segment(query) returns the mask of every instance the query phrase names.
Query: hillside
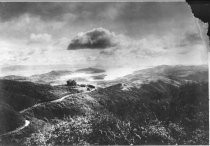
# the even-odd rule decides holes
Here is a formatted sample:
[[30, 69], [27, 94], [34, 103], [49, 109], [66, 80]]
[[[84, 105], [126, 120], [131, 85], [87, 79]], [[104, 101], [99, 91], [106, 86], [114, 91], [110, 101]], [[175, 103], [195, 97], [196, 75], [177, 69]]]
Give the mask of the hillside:
[[21, 76], [12, 75], [8, 75], [8, 76], [1, 77], [1, 79], [9, 80], [22, 81], [27, 81], [31, 80], [27, 77]]
[[[164, 144], [192, 144], [201, 143], [206, 144], [208, 139], [208, 83], [188, 83], [180, 85], [179, 87], [167, 84], [161, 81], [144, 84], [140, 89], [136, 88], [132, 88], [128, 90], [122, 90], [123, 86], [120, 84], [109, 87], [108, 88], [100, 89], [87, 93], [70, 95], [60, 102], [52, 102], [38, 106], [21, 114], [30, 119], [35, 118], [47, 121], [53, 126], [53, 122], [64, 127], [63, 131], [60, 126], [56, 128], [61, 132], [57, 133], [60, 138], [67, 136], [70, 136], [67, 131], [73, 129], [71, 121], [69, 127], [63, 123], [70, 121], [71, 120], [76, 120], [85, 118], [88, 125], [92, 127], [94, 131], [88, 134], [88, 138], [84, 138], [85, 141], [92, 144], [151, 144], [155, 143]], [[52, 136], [48, 142], [55, 142], [55, 144], [71, 144], [77, 142], [73, 140], [68, 140], [60, 143], [58, 138]], [[126, 139], [120, 132], [127, 132]], [[113, 134], [119, 135], [119, 139], [114, 139]], [[53, 135], [56, 131], [52, 130]], [[100, 134], [99, 131], [105, 131]], [[76, 136], [74, 132], [72, 136]], [[76, 121], [79, 122], [86, 122], [84, 121]]]
[[1, 116], [0, 121], [0, 135], [13, 130], [24, 124], [24, 120], [22, 116], [11, 107], [8, 105], [1, 102], [0, 105], [0, 118]]
[[47, 85], [35, 84], [36, 83], [26, 82], [22, 82], [10, 80], [0, 80], [0, 101], [5, 103], [9, 105], [15, 109], [17, 111], [18, 111], [31, 106], [35, 104], [40, 102], [44, 102], [52, 100], [57, 99], [57, 97], [54, 93], [53, 95], [53, 89], [51, 86]]
[[98, 83], [99, 86], [106, 87], [119, 83], [122, 83], [131, 85], [136, 86], [140, 86], [141, 84], [148, 83], [152, 81], [162, 80], [162, 81], [176, 84], [178, 82], [185, 82], [189, 81], [198, 82], [208, 82], [208, 67], [207, 65], [193, 66], [186, 66], [180, 65], [174, 66], [162, 65], [152, 68], [145, 69], [137, 71], [136, 71], [133, 73], [114, 80], [108, 81], [102, 81]]
[[[115, 80], [99, 82], [100, 87], [95, 88], [91, 91], [86, 90], [84, 85], [76, 87], [76, 92], [71, 92], [73, 88], [68, 93], [69, 87], [65, 86], [55, 86], [52, 91], [65, 93], [62, 98], [38, 104], [20, 112], [23, 117], [31, 122], [31, 125], [21, 134], [6, 137], [3, 141], [6, 144], [12, 141], [18, 143], [24, 143], [24, 145], [48, 145], [46, 144], [57, 145], [86, 144], [121, 144], [126, 145], [135, 144], [135, 145], [144, 144], [208, 144], [209, 114], [208, 109], [208, 70], [207, 66], [159, 66], [153, 68], [137, 71], [132, 74], [126, 76]], [[19, 137], [26, 137], [24, 140]]]

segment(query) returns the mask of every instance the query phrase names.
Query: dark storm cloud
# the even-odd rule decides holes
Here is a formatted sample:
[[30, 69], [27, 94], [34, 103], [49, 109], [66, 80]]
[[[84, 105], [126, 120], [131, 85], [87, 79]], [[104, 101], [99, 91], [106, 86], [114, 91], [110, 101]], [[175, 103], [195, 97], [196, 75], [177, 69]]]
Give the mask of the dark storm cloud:
[[78, 34], [75, 38], [72, 39], [68, 47], [68, 50], [87, 49], [104, 49], [116, 46], [117, 45], [116, 38], [115, 34], [112, 32], [103, 28], [96, 28], [92, 30], [87, 32]]

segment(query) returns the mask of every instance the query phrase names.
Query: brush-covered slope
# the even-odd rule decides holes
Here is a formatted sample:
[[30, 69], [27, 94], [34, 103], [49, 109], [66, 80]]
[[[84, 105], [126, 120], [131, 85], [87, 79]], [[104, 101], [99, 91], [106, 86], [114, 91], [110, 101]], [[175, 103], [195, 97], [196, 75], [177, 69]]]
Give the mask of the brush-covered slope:
[[6, 104], [1, 102], [0, 105], [0, 118], [1, 116], [0, 121], [0, 135], [5, 133], [9, 131], [11, 131], [23, 125], [24, 124], [24, 120], [22, 116], [11, 107], [10, 106]]
[[96, 100], [89, 96], [84, 93], [75, 93], [77, 94], [67, 95], [65, 99], [55, 100], [47, 103], [39, 104], [38, 106], [34, 106], [25, 110], [26, 111], [24, 111], [20, 113], [29, 119], [33, 117], [40, 119], [49, 119], [47, 120], [56, 119], [54, 118], [62, 119], [65, 117], [71, 116], [71, 117], [75, 116], [79, 116], [88, 114], [93, 113], [98, 109], [100, 108], [100, 106]]
[[47, 85], [35, 84], [36, 83], [26, 82], [22, 82], [10, 80], [0, 80], [0, 101], [5, 103], [9, 105], [15, 109], [17, 111], [18, 111], [31, 106], [37, 103], [42, 102], [49, 101], [53, 100], [57, 98], [52, 92], [53, 88], [51, 86]]
[[[83, 142], [91, 144], [175, 144], [208, 144], [208, 83], [184, 83], [178, 86], [167, 84], [161, 81], [157, 81], [143, 85], [139, 88], [130, 88], [123, 91], [123, 86], [119, 84], [102, 89], [102, 88], [91, 92], [71, 95], [60, 101], [47, 103], [30, 109], [22, 113], [23, 116], [31, 120], [31, 119], [36, 118], [47, 121], [50, 123], [52, 130], [47, 132], [43, 131], [43, 134], [46, 139], [50, 132], [51, 136], [46, 142], [53, 144], [70, 144]], [[31, 135], [30, 142], [33, 142], [34, 135]], [[65, 139], [64, 137], [72, 137], [72, 139]], [[81, 123], [75, 127], [75, 123]], [[82, 141], [77, 141], [78, 138]]]
[[[137, 145], [142, 144], [208, 144], [209, 115], [208, 108], [208, 68], [205, 66], [160, 66], [153, 68], [147, 69], [135, 72], [132, 74], [113, 81], [100, 83], [106, 87], [97, 89], [89, 92], [79, 93], [68, 95], [63, 98], [34, 106], [22, 112], [21, 115], [34, 123], [34, 119], [38, 119], [44, 121], [42, 125], [41, 131], [32, 130], [28, 135], [24, 143], [27, 145], [39, 145], [43, 144], [60, 145], [83, 144], [117, 144], [128, 145], [133, 144]], [[39, 125], [37, 129], [40, 129]]]

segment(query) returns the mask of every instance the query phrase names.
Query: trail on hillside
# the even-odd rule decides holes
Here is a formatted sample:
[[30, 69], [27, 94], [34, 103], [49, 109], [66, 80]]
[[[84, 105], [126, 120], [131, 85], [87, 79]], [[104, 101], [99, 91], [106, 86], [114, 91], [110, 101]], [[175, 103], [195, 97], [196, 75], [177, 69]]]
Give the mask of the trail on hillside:
[[1, 135], [0, 136], [9, 135], [9, 134], [16, 133], [20, 131], [28, 126], [29, 126], [30, 122], [29, 120], [25, 120], [25, 122], [23, 126], [19, 127], [12, 131], [10, 131]]
[[82, 94], [94, 91], [95, 90], [90, 90], [92, 91], [87, 91], [79, 93], [74, 94], [76, 93], [66, 95], [62, 97], [61, 98], [46, 102], [36, 104], [21, 111], [18, 113], [22, 113], [26, 112], [26, 111], [38, 106], [42, 105], [49, 102], [54, 103], [63, 101], [63, 100], [71, 95], [75, 95]]
[[[23, 129], [28, 126], [29, 126], [30, 122], [29, 120], [25, 120], [25, 124], [22, 126], [14, 130], [1, 135], [0, 136], [6, 135], [10, 134], [15, 133]], [[65, 99], [71, 95], [74, 95], [87, 93], [95, 90], [90, 90], [92, 91], [86, 91], [81, 93], [71, 94], [66, 95], [58, 99], [50, 101], [48, 102], [54, 103], [63, 101]], [[34, 105], [19, 112], [20, 113], [22, 113], [33, 108], [41, 105], [47, 103], [45, 102], [43, 103], [39, 103]]]

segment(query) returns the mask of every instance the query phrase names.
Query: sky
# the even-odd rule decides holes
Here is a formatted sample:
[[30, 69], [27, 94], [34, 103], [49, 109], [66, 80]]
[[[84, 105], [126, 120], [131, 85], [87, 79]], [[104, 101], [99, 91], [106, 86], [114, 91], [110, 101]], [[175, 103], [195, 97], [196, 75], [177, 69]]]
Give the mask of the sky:
[[189, 65], [207, 64], [207, 51], [203, 42], [201, 39], [197, 25], [189, 6], [184, 2], [161, 2], [157, 3], [151, 2], [122, 2], [114, 3], [108, 2], [66, 3], [62, 2], [48, 3], [6, 3], [0, 3], [0, 65], [6, 66], [11, 65], [55, 65], [66, 64], [77, 67], [97, 67], [106, 69], [117, 68], [129, 68], [134, 70], [146, 67], [165, 64], [172, 65], [180, 64]]

